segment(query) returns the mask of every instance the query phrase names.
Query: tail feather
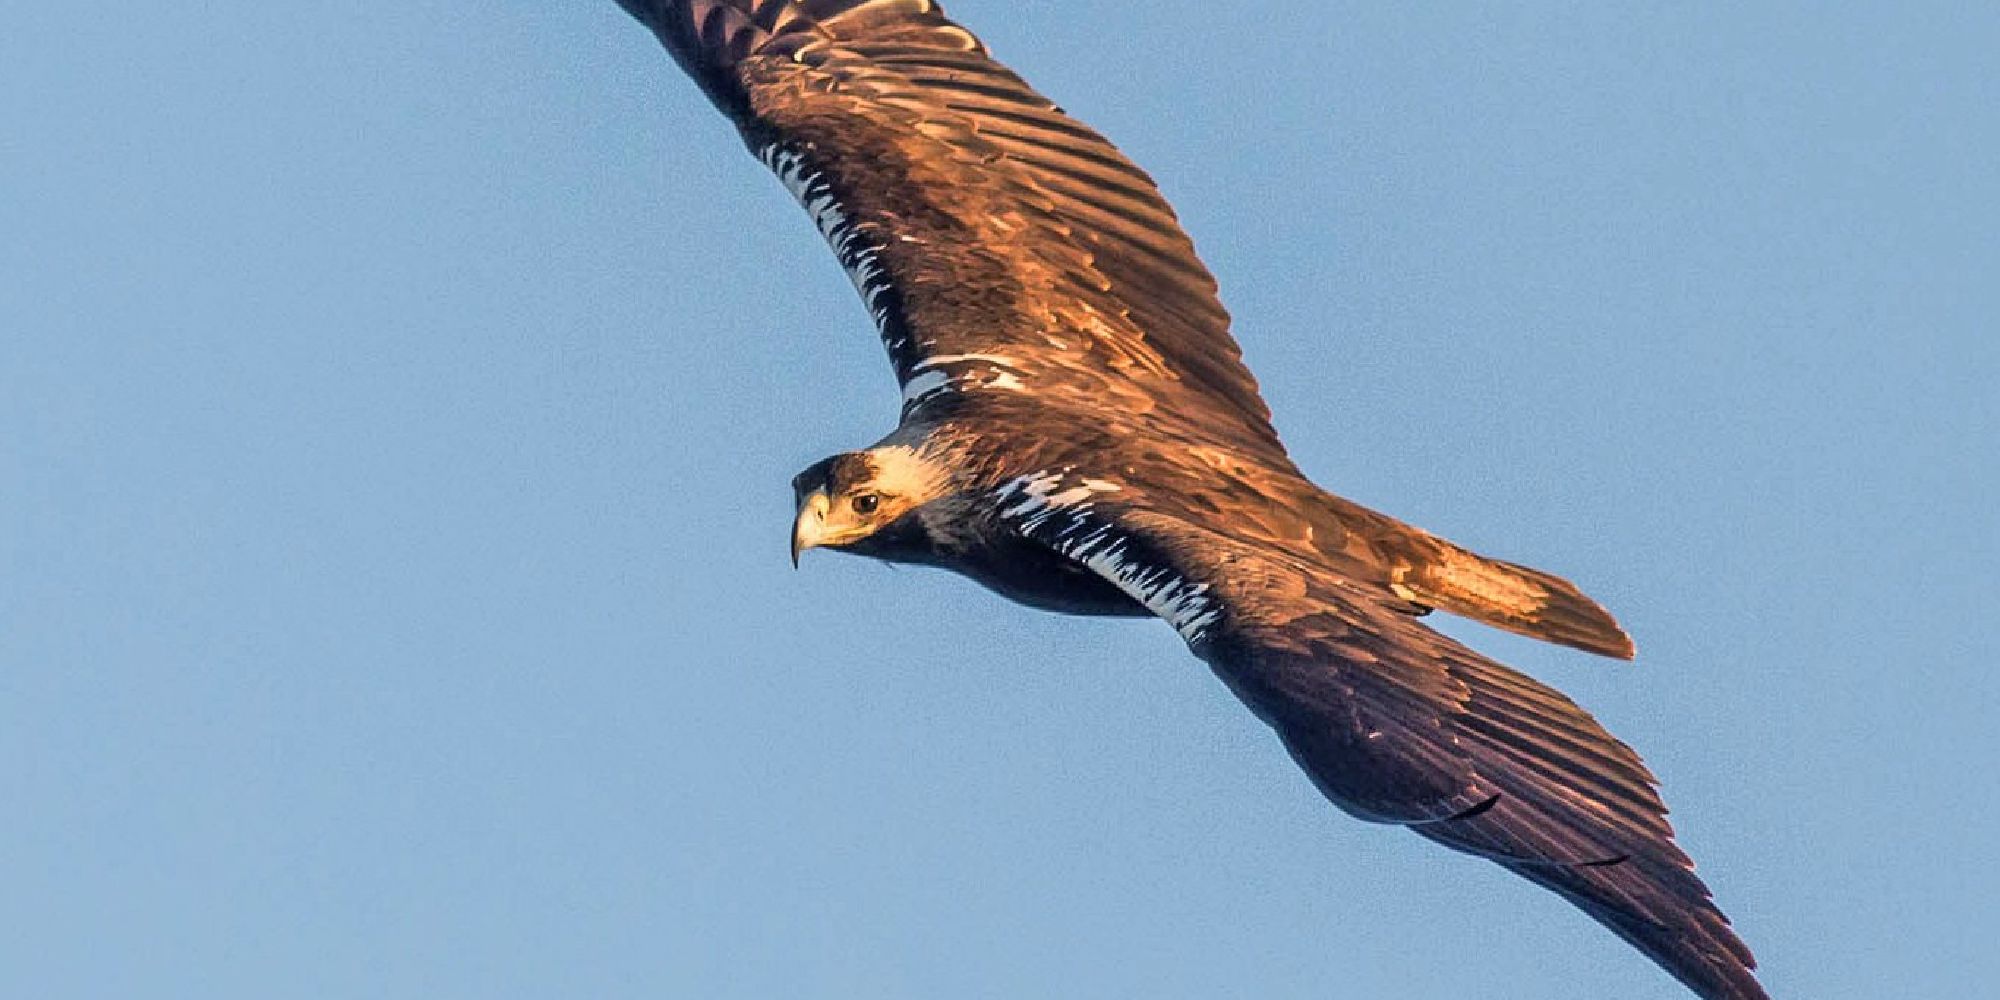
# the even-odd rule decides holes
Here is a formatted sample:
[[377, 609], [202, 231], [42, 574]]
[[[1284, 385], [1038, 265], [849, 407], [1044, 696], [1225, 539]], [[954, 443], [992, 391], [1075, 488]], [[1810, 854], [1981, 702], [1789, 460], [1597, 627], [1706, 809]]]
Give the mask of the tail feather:
[[1563, 578], [1524, 566], [1484, 557], [1441, 541], [1437, 552], [1398, 568], [1393, 584], [1403, 597], [1519, 634], [1621, 659], [1632, 659], [1636, 647], [1610, 613]]

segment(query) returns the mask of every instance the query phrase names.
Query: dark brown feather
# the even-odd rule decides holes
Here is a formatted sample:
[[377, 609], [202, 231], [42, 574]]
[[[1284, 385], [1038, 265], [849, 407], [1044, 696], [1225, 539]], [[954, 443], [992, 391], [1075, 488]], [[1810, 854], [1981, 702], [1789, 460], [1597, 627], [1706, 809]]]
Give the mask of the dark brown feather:
[[1243, 365], [1211, 277], [1151, 179], [1104, 138], [1066, 114], [989, 56], [974, 36], [946, 20], [936, 5], [912, 0], [681, 0], [620, 0], [667, 45], [759, 153], [778, 143], [800, 157], [857, 231], [854, 254], [873, 254], [897, 295], [884, 331], [900, 380], [907, 388], [931, 358], [982, 355], [1009, 358], [1008, 380], [952, 369], [958, 394], [1017, 383], [1028, 386], [1046, 407], [1096, 410], [1109, 399], [1231, 435], [1242, 449], [1283, 457], [1254, 379]]
[[1033, 508], [1015, 504], [1017, 527], [1128, 588], [1138, 600], [1173, 594], [1177, 628], [1245, 704], [1274, 728], [1293, 757], [1333, 803], [1366, 820], [1404, 825], [1438, 843], [1489, 859], [1561, 894], [1637, 947], [1702, 996], [1718, 1000], [1763, 1000], [1767, 995], [1755, 980], [1753, 959], [1676, 843], [1653, 777], [1636, 754], [1566, 696], [1436, 633], [1373, 590], [1356, 584], [1316, 555], [1232, 528], [1226, 533], [1192, 524], [1173, 512], [1145, 508], [1136, 482], [1082, 502]]

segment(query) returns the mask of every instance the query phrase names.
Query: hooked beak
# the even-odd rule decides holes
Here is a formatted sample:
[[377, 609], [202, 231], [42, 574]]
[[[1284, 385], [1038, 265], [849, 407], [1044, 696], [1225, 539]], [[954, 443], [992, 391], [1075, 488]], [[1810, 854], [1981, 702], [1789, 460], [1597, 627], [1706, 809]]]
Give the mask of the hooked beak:
[[813, 491], [801, 501], [793, 529], [791, 545], [791, 560], [794, 568], [798, 568], [801, 552], [820, 545], [825, 536], [826, 518], [831, 506], [831, 499], [824, 488]]

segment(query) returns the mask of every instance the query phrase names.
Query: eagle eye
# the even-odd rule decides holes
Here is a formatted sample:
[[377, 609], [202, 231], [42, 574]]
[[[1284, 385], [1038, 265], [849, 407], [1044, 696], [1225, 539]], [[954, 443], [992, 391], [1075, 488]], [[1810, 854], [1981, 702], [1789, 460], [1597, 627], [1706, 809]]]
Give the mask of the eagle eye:
[[854, 496], [850, 504], [856, 513], [864, 515], [871, 514], [878, 509], [880, 502], [880, 495], [873, 493], [864, 493]]

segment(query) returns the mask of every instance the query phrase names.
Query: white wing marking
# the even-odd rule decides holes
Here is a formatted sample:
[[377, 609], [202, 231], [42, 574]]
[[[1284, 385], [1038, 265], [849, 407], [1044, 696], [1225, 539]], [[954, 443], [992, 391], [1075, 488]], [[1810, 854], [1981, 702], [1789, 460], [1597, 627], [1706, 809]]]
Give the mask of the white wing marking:
[[757, 151], [758, 158], [777, 175], [783, 185], [803, 206], [855, 286], [893, 360], [909, 347], [905, 337], [892, 326], [885, 299], [892, 289], [879, 260], [879, 247], [838, 202], [824, 173], [815, 169], [802, 152], [781, 142], [767, 144]]
[[[891, 321], [887, 300], [893, 290], [880, 261], [879, 235], [866, 232], [839, 202], [825, 173], [816, 169], [802, 151], [780, 141], [759, 148], [757, 155], [806, 210], [862, 298], [893, 361], [899, 363], [911, 347], [906, 330]], [[972, 388], [1028, 391], [1014, 359], [998, 355], [969, 353], [933, 356], [913, 365], [902, 389], [905, 407], [917, 407], [940, 394]], [[942, 366], [969, 366], [957, 372], [938, 371]]]
[[1059, 518], [1064, 519], [1060, 529], [1043, 535], [1059, 552], [1092, 570], [1174, 627], [1190, 644], [1198, 642], [1221, 616], [1221, 606], [1209, 595], [1209, 584], [1190, 582], [1165, 566], [1150, 565], [1130, 555], [1130, 539], [1117, 532], [1115, 525], [1091, 517], [1093, 496], [1121, 491], [1119, 484], [1097, 479], [1072, 478], [1072, 468], [1045, 471], [1012, 479], [997, 492], [1003, 517], [1017, 519], [1028, 532], [1035, 532]]

